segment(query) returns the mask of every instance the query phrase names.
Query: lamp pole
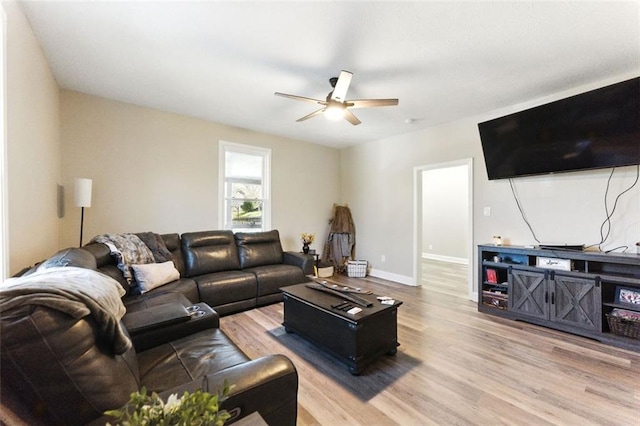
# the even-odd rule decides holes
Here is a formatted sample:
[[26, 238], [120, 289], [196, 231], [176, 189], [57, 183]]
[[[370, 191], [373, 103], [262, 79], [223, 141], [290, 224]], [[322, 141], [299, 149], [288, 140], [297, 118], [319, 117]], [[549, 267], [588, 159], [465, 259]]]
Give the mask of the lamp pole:
[[82, 206], [81, 209], [81, 215], [80, 234], [80, 238], [79, 247], [82, 247], [83, 235], [83, 231], [84, 213], [84, 206]]

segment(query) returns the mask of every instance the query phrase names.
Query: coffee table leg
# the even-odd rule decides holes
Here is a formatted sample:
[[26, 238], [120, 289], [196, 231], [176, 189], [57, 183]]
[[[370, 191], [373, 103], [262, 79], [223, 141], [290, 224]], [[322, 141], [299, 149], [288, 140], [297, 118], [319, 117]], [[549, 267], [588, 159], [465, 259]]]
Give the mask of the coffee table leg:
[[393, 348], [393, 349], [387, 352], [387, 355], [392, 356], [396, 354], [397, 352], [397, 348]]

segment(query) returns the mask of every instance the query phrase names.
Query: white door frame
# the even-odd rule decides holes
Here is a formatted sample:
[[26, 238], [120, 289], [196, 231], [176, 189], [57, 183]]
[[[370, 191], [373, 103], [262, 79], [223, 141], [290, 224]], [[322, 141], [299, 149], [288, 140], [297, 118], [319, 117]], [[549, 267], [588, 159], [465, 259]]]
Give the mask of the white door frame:
[[0, 113], [0, 282], [9, 277], [10, 272], [9, 251], [8, 199], [7, 166], [7, 154], [6, 95], [7, 84], [6, 83], [6, 60], [7, 50], [6, 45], [7, 19], [4, 5], [0, 5]]
[[473, 177], [474, 173], [473, 168], [473, 158], [466, 158], [442, 163], [419, 166], [414, 167], [414, 209], [413, 244], [413, 262], [414, 276], [416, 280], [416, 285], [420, 285], [421, 281], [421, 264], [422, 254], [420, 249], [422, 246], [422, 176], [423, 171], [461, 166], [467, 166], [468, 174], [468, 212], [469, 244], [467, 250], [467, 256], [469, 260], [468, 277], [468, 296], [470, 300], [475, 300], [473, 289], [474, 266], [473, 225]]

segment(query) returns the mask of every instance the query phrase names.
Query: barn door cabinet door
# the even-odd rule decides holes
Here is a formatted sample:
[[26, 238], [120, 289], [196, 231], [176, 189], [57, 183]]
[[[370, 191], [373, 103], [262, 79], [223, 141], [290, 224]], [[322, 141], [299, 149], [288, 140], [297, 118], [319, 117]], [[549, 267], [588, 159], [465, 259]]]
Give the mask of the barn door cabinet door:
[[540, 319], [594, 331], [602, 332], [601, 294], [600, 277], [585, 277], [584, 274], [559, 273], [547, 270], [542, 271], [535, 268], [514, 268], [510, 268], [508, 277], [509, 289], [509, 310], [515, 313]]
[[557, 273], [551, 273], [551, 300], [550, 319], [552, 321], [582, 328], [589, 330], [601, 332], [602, 328], [601, 287], [599, 277], [587, 278], [561, 274]]
[[509, 269], [508, 277], [509, 299], [509, 311], [520, 314], [546, 320], [549, 320], [549, 303], [548, 305], [549, 293], [547, 280], [548, 272], [533, 268], [517, 268], [513, 267]]

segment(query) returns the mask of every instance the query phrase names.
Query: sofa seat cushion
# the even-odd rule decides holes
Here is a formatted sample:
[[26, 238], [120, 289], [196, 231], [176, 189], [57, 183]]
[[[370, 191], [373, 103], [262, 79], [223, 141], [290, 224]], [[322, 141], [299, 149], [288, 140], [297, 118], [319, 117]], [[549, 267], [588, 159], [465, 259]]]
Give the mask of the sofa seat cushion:
[[303, 272], [299, 267], [283, 264], [271, 265], [255, 267], [244, 270], [246, 272], [251, 272], [256, 276], [258, 285], [257, 290], [257, 296], [260, 297], [265, 295], [276, 294], [280, 293], [279, 288], [308, 281]]
[[[165, 399], [173, 393], [180, 395], [185, 391], [194, 392], [199, 389], [207, 392], [214, 393], [223, 389], [225, 380], [233, 386], [227, 400], [222, 403], [222, 408], [229, 410], [239, 409], [240, 419], [257, 411], [267, 425], [295, 426], [297, 414], [298, 375], [295, 367], [289, 359], [282, 354], [264, 356], [244, 363], [221, 370], [217, 373], [200, 378], [179, 387], [165, 391], [159, 395]], [[243, 422], [252, 425], [257, 422]]]
[[206, 303], [213, 307], [239, 301], [250, 299], [256, 300], [257, 292], [257, 284], [255, 275], [251, 273], [242, 271], [227, 271], [203, 275], [195, 278], [199, 287], [201, 301]]
[[250, 360], [220, 329], [209, 329], [191, 335], [138, 353], [138, 361], [141, 386], [145, 386], [149, 391], [160, 392], [191, 381], [195, 379]]

